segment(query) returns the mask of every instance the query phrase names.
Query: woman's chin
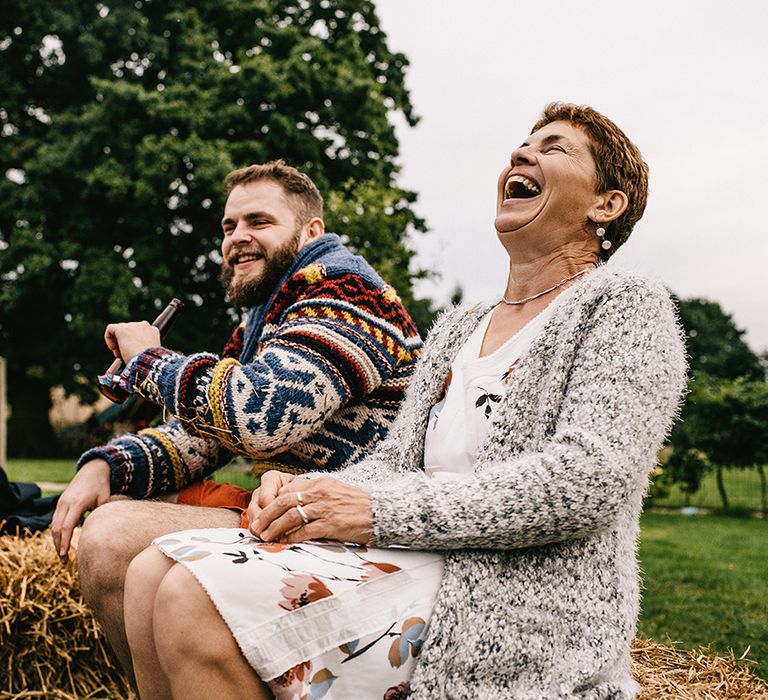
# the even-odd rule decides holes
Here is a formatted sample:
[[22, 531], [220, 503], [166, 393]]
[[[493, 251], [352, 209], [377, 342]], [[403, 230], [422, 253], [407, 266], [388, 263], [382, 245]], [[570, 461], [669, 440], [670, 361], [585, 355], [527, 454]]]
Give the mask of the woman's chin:
[[502, 241], [518, 233], [530, 223], [529, 221], [522, 221], [518, 220], [514, 221], [510, 221], [507, 217], [497, 217], [494, 223], [494, 226], [498, 237]]
[[494, 227], [499, 235], [507, 234], [511, 234], [531, 224], [536, 217], [536, 213], [532, 212], [518, 212], [498, 211], [494, 223]]

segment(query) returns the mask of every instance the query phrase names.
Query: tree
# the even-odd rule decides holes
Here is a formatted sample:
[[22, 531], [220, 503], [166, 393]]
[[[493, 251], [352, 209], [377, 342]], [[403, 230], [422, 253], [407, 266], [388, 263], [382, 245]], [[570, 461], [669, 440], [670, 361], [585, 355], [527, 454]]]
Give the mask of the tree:
[[[736, 326], [731, 316], [722, 310], [718, 303], [703, 299], [676, 299], [691, 365], [691, 379], [680, 419], [674, 426], [670, 440], [672, 447], [663, 477], [681, 485], [685, 493], [692, 494], [697, 491], [705, 473], [715, 470], [720, 496], [724, 506], [728, 508], [728, 499], [722, 477], [723, 467], [760, 465], [765, 455], [764, 442], [749, 426], [760, 422], [762, 394], [765, 390], [765, 371], [760, 359], [743, 340], [744, 332]], [[765, 477], [761, 467], [757, 467], [764, 483]], [[765, 502], [765, 484], [763, 490]]]
[[108, 3], [5, 0], [0, 27], [0, 161], [4, 175], [0, 184], [0, 353], [9, 358], [10, 448], [15, 454], [50, 454], [52, 435], [46, 421], [50, 387], [58, 384], [88, 400], [95, 397], [92, 378], [108, 361], [100, 339], [105, 321], [152, 317], [174, 294], [186, 300], [188, 308], [173, 330], [173, 345], [184, 351], [219, 347], [231, 326], [218, 277], [219, 218], [223, 202], [221, 179], [233, 167], [280, 157], [308, 172], [327, 196], [329, 220], [410, 300], [414, 275], [407, 233], [426, 229], [412, 209], [415, 195], [396, 186], [398, 143], [389, 116], [399, 111], [410, 125], [417, 123], [404, 82], [407, 58], [389, 50], [372, 2], [361, 0], [166, 0], [116, 0]]
[[673, 449], [666, 466], [676, 482], [681, 483], [686, 492], [693, 493], [698, 489], [702, 475], [710, 469], [716, 472], [718, 489], [724, 509], [729, 507], [728, 499], [722, 477], [723, 467], [757, 468], [761, 481], [763, 511], [768, 510], [768, 495], [766, 491], [766, 478], [763, 466], [768, 460], [768, 383], [764, 381], [753, 381], [743, 376], [733, 380], [712, 377], [702, 372], [697, 372], [689, 384], [689, 392], [681, 417], [673, 429], [671, 440]]
[[749, 347], [743, 339], [744, 331], [738, 328], [730, 315], [725, 312], [717, 302], [697, 298], [685, 299], [676, 299], [681, 321], [686, 333], [686, 344], [690, 360], [691, 370], [705, 372], [711, 376], [732, 379], [739, 377], [747, 377], [751, 379], [765, 379], [765, 371], [758, 356]]

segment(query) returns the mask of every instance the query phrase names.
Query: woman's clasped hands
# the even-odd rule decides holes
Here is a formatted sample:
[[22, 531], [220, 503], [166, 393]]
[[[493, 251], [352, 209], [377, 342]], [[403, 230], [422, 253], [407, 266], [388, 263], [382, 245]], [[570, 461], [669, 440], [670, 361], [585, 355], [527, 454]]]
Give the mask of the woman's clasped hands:
[[251, 532], [266, 542], [296, 543], [316, 539], [328, 539], [361, 544], [371, 544], [373, 535], [371, 501], [367, 491], [347, 484], [329, 476], [309, 479], [277, 471], [269, 471], [262, 476], [260, 487], [254, 491], [247, 512]]

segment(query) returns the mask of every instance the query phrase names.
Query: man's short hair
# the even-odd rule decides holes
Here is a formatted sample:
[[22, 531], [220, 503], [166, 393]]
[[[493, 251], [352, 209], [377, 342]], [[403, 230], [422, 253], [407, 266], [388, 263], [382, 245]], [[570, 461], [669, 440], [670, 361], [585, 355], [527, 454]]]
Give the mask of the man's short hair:
[[224, 179], [225, 194], [227, 198], [235, 187], [260, 180], [270, 180], [282, 186], [286, 194], [286, 198], [296, 217], [296, 225], [303, 225], [313, 218], [317, 217], [323, 219], [323, 198], [311, 178], [280, 159], [261, 164], [255, 164], [232, 171]]
[[646, 207], [648, 192], [648, 167], [637, 147], [615, 123], [591, 107], [557, 102], [546, 105], [542, 115], [532, 128], [531, 134], [553, 121], [566, 121], [584, 130], [589, 138], [597, 174], [596, 192], [606, 192], [610, 190], [619, 190], [625, 193], [628, 199], [627, 210], [607, 226], [606, 236], [614, 245], [607, 251], [600, 249], [600, 258], [604, 260], [614, 253], [628, 238], [636, 223], [642, 216]]

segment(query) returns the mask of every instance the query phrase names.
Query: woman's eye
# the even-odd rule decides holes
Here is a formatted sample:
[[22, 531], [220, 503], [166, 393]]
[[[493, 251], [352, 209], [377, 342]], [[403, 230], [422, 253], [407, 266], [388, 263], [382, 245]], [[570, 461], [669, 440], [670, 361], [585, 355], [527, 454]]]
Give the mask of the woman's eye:
[[553, 151], [555, 150], [564, 153], [566, 152], [564, 147], [560, 145], [554, 144], [556, 145], [552, 145], [547, 149], [548, 153], [549, 151]]

